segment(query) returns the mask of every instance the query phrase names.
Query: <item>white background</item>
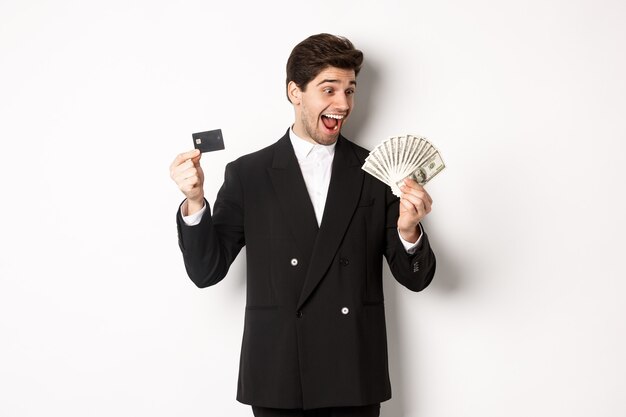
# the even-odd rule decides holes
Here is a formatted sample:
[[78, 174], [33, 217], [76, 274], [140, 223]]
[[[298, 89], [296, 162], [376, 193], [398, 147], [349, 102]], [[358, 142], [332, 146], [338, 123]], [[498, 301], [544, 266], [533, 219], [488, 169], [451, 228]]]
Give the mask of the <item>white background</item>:
[[199, 291], [186, 276], [177, 243], [174, 214], [182, 198], [167, 170], [175, 155], [192, 147], [191, 132], [222, 128], [227, 150], [203, 156], [207, 196], [212, 203], [228, 161], [276, 141], [293, 121], [293, 111], [284, 94], [285, 62], [293, 46], [312, 33], [327, 32], [348, 36], [366, 55], [354, 112], [343, 133], [369, 149], [388, 136], [405, 133], [424, 134], [439, 148], [448, 167], [427, 186], [436, 203], [425, 224], [439, 261], [434, 283], [418, 295], [403, 288], [385, 272], [393, 399], [382, 405], [385, 417], [626, 416], [625, 254], [626, 70], [626, 3], [620, 0], [440, 1], [261, 2], [157, 1], [56, 1], [0, 0], [0, 193], [0, 415], [5, 416], [251, 416], [250, 408], [234, 401], [243, 316], [245, 250], [237, 260], [226, 280], [214, 287]]

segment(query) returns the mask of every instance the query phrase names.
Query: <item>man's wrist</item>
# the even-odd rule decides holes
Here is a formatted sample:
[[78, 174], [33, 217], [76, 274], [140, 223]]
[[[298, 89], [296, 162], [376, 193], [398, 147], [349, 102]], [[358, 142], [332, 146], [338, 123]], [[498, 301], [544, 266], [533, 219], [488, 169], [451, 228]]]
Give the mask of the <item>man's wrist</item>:
[[191, 214], [187, 214], [187, 206], [188, 202], [186, 199], [181, 206], [180, 210], [180, 214], [184, 223], [188, 226], [193, 226], [198, 225], [201, 221], [207, 208], [207, 205], [203, 205], [203, 206], [200, 210], [195, 212]]
[[413, 242], [405, 240], [401, 233], [399, 229], [397, 230], [399, 238], [404, 248], [408, 254], [412, 255], [416, 253], [422, 246], [423, 230], [421, 224], [418, 224], [419, 236], [417, 240]]
[[418, 241], [421, 235], [421, 228], [419, 224], [416, 227], [409, 231], [398, 229], [398, 233], [399, 232], [401, 237], [406, 241], [414, 244]]
[[182, 214], [185, 216], [189, 216], [194, 214], [201, 210], [204, 206], [205, 205], [204, 200], [204, 198], [197, 199], [193, 199], [193, 200], [188, 198], [183, 204], [182, 209]]

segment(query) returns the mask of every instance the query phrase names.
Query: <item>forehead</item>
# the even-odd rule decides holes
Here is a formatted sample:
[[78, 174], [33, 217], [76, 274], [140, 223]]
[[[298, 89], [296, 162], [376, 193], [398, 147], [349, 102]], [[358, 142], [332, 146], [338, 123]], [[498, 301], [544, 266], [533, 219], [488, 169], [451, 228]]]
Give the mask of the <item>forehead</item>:
[[316, 86], [328, 83], [332, 83], [342, 85], [356, 85], [356, 78], [355, 71], [351, 69], [344, 69], [333, 67], [328, 67], [319, 72], [319, 74], [308, 84], [315, 87]]

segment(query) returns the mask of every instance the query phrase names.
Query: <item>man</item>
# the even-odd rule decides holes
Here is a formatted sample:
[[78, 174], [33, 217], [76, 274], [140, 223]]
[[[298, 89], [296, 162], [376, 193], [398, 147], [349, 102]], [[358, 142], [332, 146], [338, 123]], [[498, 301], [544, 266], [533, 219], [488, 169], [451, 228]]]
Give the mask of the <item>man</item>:
[[295, 111], [295, 121], [285, 135], [273, 145], [237, 159], [226, 166], [224, 183], [218, 193], [212, 215], [204, 195], [200, 153], [196, 150], [180, 154], [170, 166], [171, 175], [186, 197], [177, 214], [179, 242], [188, 275], [198, 287], [207, 287], [220, 281], [243, 246], [247, 247], [247, 298], [237, 397], [238, 401], [252, 405], [254, 416], [378, 416], [381, 402], [391, 397], [388, 369], [382, 278], [382, 256], [386, 258], [395, 279], [413, 291], [419, 291], [428, 286], [434, 276], [435, 258], [420, 222], [431, 211], [432, 199], [416, 181], [405, 180], [401, 199], [393, 197], [388, 186], [360, 169], [369, 152], [339, 134], [353, 107], [356, 79], [364, 56], [349, 40], [326, 33], [308, 37], [294, 48], [287, 62], [287, 95]]

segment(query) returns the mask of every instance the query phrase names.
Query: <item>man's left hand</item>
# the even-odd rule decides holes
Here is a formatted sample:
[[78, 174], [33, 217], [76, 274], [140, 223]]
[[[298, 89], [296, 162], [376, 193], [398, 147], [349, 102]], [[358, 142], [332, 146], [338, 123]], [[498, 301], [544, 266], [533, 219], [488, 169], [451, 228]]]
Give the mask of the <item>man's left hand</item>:
[[432, 201], [431, 197], [423, 187], [413, 179], [404, 179], [404, 185], [400, 187], [402, 193], [399, 208], [399, 216], [397, 224], [399, 232], [403, 239], [413, 243], [417, 241], [420, 236], [420, 229], [418, 225], [423, 218], [431, 211]]

